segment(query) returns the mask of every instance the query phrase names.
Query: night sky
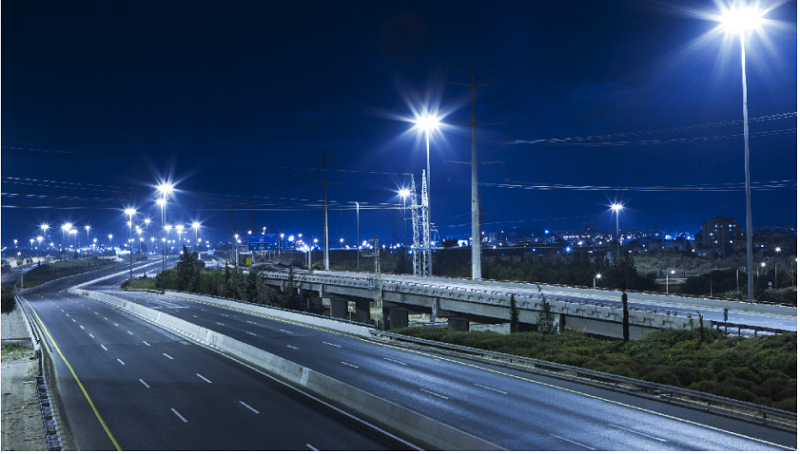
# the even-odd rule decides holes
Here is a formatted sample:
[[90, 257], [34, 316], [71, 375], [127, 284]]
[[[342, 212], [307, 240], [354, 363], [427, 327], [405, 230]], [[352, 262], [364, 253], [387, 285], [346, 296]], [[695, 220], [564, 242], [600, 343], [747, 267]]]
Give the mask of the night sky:
[[[378, 235], [384, 243], [392, 236], [392, 207], [403, 206], [396, 190], [408, 186], [412, 172], [419, 192], [425, 160], [425, 140], [409, 120], [418, 112], [437, 110], [445, 125], [431, 139], [433, 221], [442, 237], [469, 238], [470, 204], [469, 166], [444, 161], [470, 161], [470, 128], [456, 124], [470, 122], [469, 88], [445, 82], [469, 83], [469, 76], [446, 67], [489, 72], [476, 76], [476, 94], [477, 122], [502, 124], [478, 128], [478, 161], [501, 161], [479, 168], [485, 232], [515, 227], [575, 229], [592, 220], [599, 229], [614, 229], [610, 202], [622, 201], [621, 228], [699, 231], [701, 222], [721, 214], [745, 221], [741, 59], [738, 39], [718, 31], [716, 2], [574, 1], [395, 1], [391, 2], [147, 1], [12, 1], [2, 4], [2, 246], [36, 237], [43, 221], [58, 229], [64, 221], [76, 224], [83, 242], [86, 224], [98, 240], [128, 233], [122, 209], [130, 206], [160, 225], [154, 185], [165, 179], [174, 180], [178, 191], [168, 207], [168, 223], [201, 221], [201, 236], [217, 241], [230, 239], [232, 211], [237, 233], [247, 234], [253, 214], [256, 230], [322, 236], [322, 158], [328, 161], [330, 244], [356, 240], [356, 201], [361, 202], [361, 240]], [[754, 226], [797, 224], [797, 2], [761, 3], [768, 23], [746, 40]], [[395, 209], [398, 237], [402, 239], [402, 212]]]

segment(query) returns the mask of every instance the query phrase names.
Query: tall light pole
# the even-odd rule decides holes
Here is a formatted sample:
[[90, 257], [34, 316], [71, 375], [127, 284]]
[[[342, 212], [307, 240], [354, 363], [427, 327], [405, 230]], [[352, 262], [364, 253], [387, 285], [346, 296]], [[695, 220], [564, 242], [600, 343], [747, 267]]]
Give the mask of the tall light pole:
[[[432, 215], [431, 208], [431, 182], [430, 159], [430, 135], [431, 131], [438, 128], [439, 124], [439, 118], [429, 114], [429, 115], [418, 117], [415, 122], [418, 128], [425, 131], [426, 141], [426, 150], [427, 172], [426, 176], [427, 184], [428, 207], [427, 208], [428, 214], [426, 227], [429, 241], [431, 238], [431, 219]], [[428, 275], [432, 277], [432, 254], [429, 254], [428, 267]], [[432, 248], [430, 243], [425, 245], [428, 251]]]
[[360, 233], [359, 228], [360, 230], [359, 206], [360, 208], [359, 202], [356, 202], [357, 212], [357, 233], [356, 240], [357, 262], [357, 270], [360, 269]]
[[[66, 223], [62, 225], [62, 243], [66, 243], [65, 238], [65, 234], [66, 232], [67, 236], [72, 228], [72, 224], [70, 223]], [[62, 253], [63, 251], [63, 245], [62, 247]], [[16, 245], [16, 241], [15, 239], [15, 243]]]
[[666, 288], [666, 292], [668, 295], [669, 291], [669, 276], [670, 274], [674, 274], [675, 272], [676, 271], [672, 270], [668, 273], [667, 272]]
[[200, 223], [196, 221], [192, 223], [192, 228], [194, 228], [195, 232], [195, 250], [197, 249], [198, 237], [198, 230], [200, 227]]
[[162, 271], [165, 271], [166, 257], [166, 239], [167, 227], [166, 223], [165, 214], [166, 199], [162, 198], [157, 200], [157, 204], [161, 207], [162, 219]]
[[124, 212], [129, 218], [128, 222], [129, 230], [129, 241], [130, 251], [129, 255], [130, 271], [130, 279], [132, 282], [132, 257], [133, 253], [132, 222], [132, 217], [137, 211], [133, 208], [125, 208]]
[[775, 290], [779, 289], [778, 288], [778, 255], [782, 248], [778, 247], [774, 250], [776, 251], [775, 266]]
[[[172, 195], [174, 191], [174, 185], [169, 182], [163, 182], [156, 186], [157, 191], [162, 197], [156, 201], [161, 208], [162, 214], [162, 235], [168, 234], [165, 211], [168, 196]], [[162, 271], [165, 271], [166, 264], [167, 250], [166, 242], [167, 238], [162, 236], [163, 253], [162, 260]]]
[[747, 89], [745, 63], [745, 37], [747, 33], [759, 27], [762, 21], [762, 17], [765, 11], [760, 11], [756, 8], [735, 7], [723, 12], [720, 18], [723, 28], [730, 32], [738, 34], [740, 39], [742, 70], [743, 112], [743, 128], [745, 159], [746, 199], [746, 222], [747, 244], [748, 292], [748, 301], [754, 301], [753, 259], [752, 232], [751, 194], [750, 179], [749, 152], [749, 133], [747, 99]]
[[620, 247], [619, 224], [619, 213], [623, 207], [623, 205], [617, 203], [613, 203], [611, 207], [616, 213], [616, 231], [615, 236], [617, 244], [617, 259], [619, 259], [620, 253]]

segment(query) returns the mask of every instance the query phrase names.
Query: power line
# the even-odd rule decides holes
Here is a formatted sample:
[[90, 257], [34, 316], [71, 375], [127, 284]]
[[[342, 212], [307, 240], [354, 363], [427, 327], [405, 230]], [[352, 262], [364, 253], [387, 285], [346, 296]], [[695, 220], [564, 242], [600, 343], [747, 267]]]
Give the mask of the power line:
[[[726, 121], [671, 128], [666, 128], [634, 132], [621, 133], [602, 135], [578, 137], [556, 138], [529, 140], [511, 140], [506, 143], [508, 144], [578, 144], [591, 141], [658, 134], [664, 134], [676, 132], [697, 130], [741, 124], [743, 120]], [[796, 112], [789, 112], [787, 113], [775, 114], [749, 119], [750, 123], [778, 120], [798, 117]], [[639, 142], [602, 142], [598, 145], [606, 146], [604, 145], [652, 144], [647, 141]], [[692, 141], [703, 140], [709, 140], [706, 138], [695, 138], [691, 139], [672, 139], [665, 143], [690, 140]], [[715, 136], [719, 138], [732, 138], [741, 137], [741, 134], [737, 135], [725, 136]], [[796, 128], [787, 130], [778, 130], [781, 131], [792, 131], [796, 132]], [[596, 143], [591, 145], [598, 146]]]

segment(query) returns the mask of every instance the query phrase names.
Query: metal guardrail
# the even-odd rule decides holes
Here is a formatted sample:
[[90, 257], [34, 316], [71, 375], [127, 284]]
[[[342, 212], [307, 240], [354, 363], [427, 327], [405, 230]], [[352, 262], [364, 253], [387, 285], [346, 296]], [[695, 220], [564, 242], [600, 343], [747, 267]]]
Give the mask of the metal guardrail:
[[761, 414], [763, 419], [767, 419], [766, 415], [797, 421], [797, 413], [736, 400], [711, 394], [687, 389], [670, 385], [664, 385], [583, 368], [555, 363], [547, 361], [523, 357], [497, 352], [427, 340], [414, 337], [387, 332], [381, 332], [375, 331], [374, 334], [379, 337], [394, 339], [475, 355], [531, 365], [537, 368], [555, 372], [569, 372], [579, 377], [583, 377], [597, 381], [634, 386], [648, 393], [658, 395], [664, 398], [670, 398], [676, 396], [684, 396], [707, 403], [707, 408], [714, 404], [742, 409]]
[[[764, 327], [726, 322], [722, 322], [710, 320], [711, 327], [720, 330], [720, 328], [734, 328], [738, 329], [738, 335], [741, 336], [741, 332], [743, 329], [746, 330], [754, 331], [754, 336], [758, 336], [759, 331], [777, 334], [786, 333], [795, 331], [786, 330], [775, 328]], [[725, 333], [727, 334], [727, 329], [725, 329]]]

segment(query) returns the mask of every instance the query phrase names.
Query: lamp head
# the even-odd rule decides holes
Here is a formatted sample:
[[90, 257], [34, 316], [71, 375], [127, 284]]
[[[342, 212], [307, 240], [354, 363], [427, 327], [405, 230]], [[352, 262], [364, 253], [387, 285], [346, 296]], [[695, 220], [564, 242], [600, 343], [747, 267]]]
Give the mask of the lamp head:
[[72, 225], [71, 223], [67, 223], [62, 226], [62, 230], [68, 232], [72, 229]]
[[623, 205], [618, 203], [615, 203], [611, 205], [612, 210], [619, 212], [623, 207]]
[[125, 214], [131, 216], [135, 214], [136, 213], [135, 209], [131, 208], [126, 208], [124, 211]]
[[158, 192], [165, 196], [172, 194], [174, 189], [174, 184], [173, 184], [169, 182], [164, 182], [156, 186], [156, 188]]
[[200, 228], [200, 226], [199, 222], [193, 222], [192, 227], [196, 229], [199, 228]]
[[424, 116], [419, 116], [415, 119], [415, 123], [419, 129], [429, 132], [435, 129], [440, 125], [439, 118], [433, 115], [429, 114]]
[[163, 208], [166, 204], [166, 200], [164, 199], [158, 199], [157, 202], [157, 204]]
[[410, 194], [410, 190], [405, 188], [398, 191], [398, 195], [404, 198], [407, 198]]
[[735, 33], [742, 34], [758, 28], [763, 22], [762, 16], [767, 12], [754, 7], [735, 6], [727, 10], [723, 11], [720, 17], [720, 21], [723, 27], [727, 30]]

